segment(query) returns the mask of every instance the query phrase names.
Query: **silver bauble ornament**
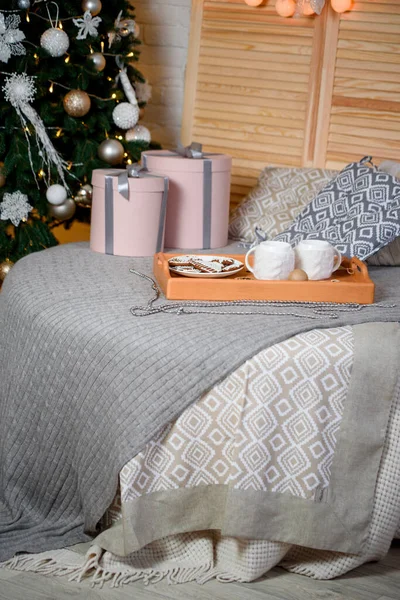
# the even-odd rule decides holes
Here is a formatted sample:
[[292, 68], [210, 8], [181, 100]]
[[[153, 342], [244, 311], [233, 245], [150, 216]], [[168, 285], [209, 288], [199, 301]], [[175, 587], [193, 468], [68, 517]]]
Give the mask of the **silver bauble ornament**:
[[114, 165], [120, 164], [122, 162], [124, 154], [124, 147], [118, 140], [114, 139], [105, 139], [100, 145], [98, 149], [98, 155], [100, 159], [109, 164]]
[[30, 0], [18, 0], [18, 8], [23, 9], [29, 9], [30, 5]]
[[89, 54], [87, 58], [88, 60], [96, 71], [99, 72], [103, 71], [106, 65], [106, 60], [103, 54], [99, 52], [96, 52], [92, 54]]
[[3, 173], [2, 169], [4, 165], [4, 163], [2, 162], [0, 162], [0, 188], [1, 188], [5, 185], [6, 181], [6, 177]]
[[83, 0], [81, 6], [83, 11], [86, 12], [88, 9], [92, 15], [93, 16], [95, 16], [100, 13], [100, 12], [102, 8], [102, 4], [100, 0]]
[[76, 209], [76, 204], [72, 198], [67, 198], [62, 204], [58, 205], [50, 205], [49, 212], [50, 216], [60, 221], [70, 220], [74, 216]]
[[47, 189], [46, 193], [46, 197], [48, 202], [53, 205], [60, 205], [64, 203], [67, 198], [67, 191], [65, 187], [59, 184], [53, 184]]
[[138, 106], [131, 104], [127, 102], [123, 102], [116, 105], [114, 109], [112, 114], [115, 125], [122, 129], [129, 129], [135, 126], [139, 119], [139, 110]]
[[90, 207], [92, 204], [92, 199], [93, 187], [89, 184], [84, 184], [78, 191], [74, 198], [75, 202], [78, 206], [85, 207]]
[[6, 277], [10, 271], [14, 264], [13, 262], [8, 259], [6, 259], [6, 260], [0, 263], [0, 282], [3, 282]]
[[81, 90], [72, 90], [66, 94], [63, 101], [63, 105], [65, 110], [70, 116], [75, 117], [82, 117], [86, 115], [89, 111], [91, 106], [91, 101], [89, 95], [85, 92]]
[[126, 132], [125, 137], [126, 141], [143, 141], [149, 143], [151, 142], [151, 134], [147, 127], [138, 124], [134, 128], [130, 129]]
[[62, 29], [52, 27], [52, 28], [46, 30], [42, 35], [40, 39], [40, 43], [41, 47], [47, 51], [52, 57], [61, 57], [68, 50], [70, 41], [68, 36], [65, 31], [61, 30]]

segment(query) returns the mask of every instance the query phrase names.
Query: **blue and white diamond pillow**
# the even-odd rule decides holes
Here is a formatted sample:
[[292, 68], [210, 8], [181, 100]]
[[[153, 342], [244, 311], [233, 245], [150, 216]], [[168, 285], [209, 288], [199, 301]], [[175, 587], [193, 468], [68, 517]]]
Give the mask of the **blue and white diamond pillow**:
[[344, 255], [348, 257], [357, 256], [360, 260], [365, 260], [400, 235], [400, 181], [388, 173], [381, 171], [371, 163], [371, 157], [366, 157], [359, 162], [352, 163], [345, 167], [303, 210], [288, 229], [273, 238], [278, 241], [286, 241], [294, 245], [304, 239], [322, 239], [330, 242]]

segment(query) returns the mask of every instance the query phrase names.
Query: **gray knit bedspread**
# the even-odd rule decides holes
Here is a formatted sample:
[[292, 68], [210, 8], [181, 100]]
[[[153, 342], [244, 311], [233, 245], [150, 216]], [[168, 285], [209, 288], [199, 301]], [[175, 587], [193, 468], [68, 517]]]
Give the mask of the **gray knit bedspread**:
[[[6, 279], [0, 299], [0, 562], [21, 551], [36, 552], [63, 547], [87, 540], [96, 532], [96, 525], [115, 495], [119, 471], [165, 424], [178, 416], [184, 409], [245, 361], [268, 346], [310, 329], [380, 321], [400, 321], [400, 267], [370, 269], [376, 285], [376, 305], [356, 311], [335, 310], [323, 315], [315, 315], [314, 308], [272, 307], [276, 315], [160, 314], [138, 318], [130, 313], [131, 305], [146, 305], [152, 294], [150, 282], [129, 273], [131, 267], [152, 275], [152, 259], [128, 259], [92, 253], [86, 244], [71, 244], [31, 255], [18, 262]], [[248, 311], [248, 307], [234, 309], [239, 312]], [[301, 318], [293, 316], [293, 312], [305, 315]]]

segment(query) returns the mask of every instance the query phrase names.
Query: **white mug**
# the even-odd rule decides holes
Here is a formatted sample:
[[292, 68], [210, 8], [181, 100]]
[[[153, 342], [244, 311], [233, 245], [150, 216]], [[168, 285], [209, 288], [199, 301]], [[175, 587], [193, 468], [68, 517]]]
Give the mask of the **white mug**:
[[[285, 242], [273, 241], [264, 241], [247, 252], [245, 259], [245, 263], [248, 270], [253, 273], [256, 279], [265, 280], [286, 280], [291, 272], [294, 268], [295, 260], [295, 254], [290, 244]], [[248, 257], [254, 252], [254, 265], [252, 268], [249, 264]]]
[[340, 266], [342, 258], [340, 252], [328, 242], [323, 240], [303, 240], [295, 247], [296, 263], [296, 268], [304, 270], [307, 274], [309, 280], [319, 280], [328, 279]]

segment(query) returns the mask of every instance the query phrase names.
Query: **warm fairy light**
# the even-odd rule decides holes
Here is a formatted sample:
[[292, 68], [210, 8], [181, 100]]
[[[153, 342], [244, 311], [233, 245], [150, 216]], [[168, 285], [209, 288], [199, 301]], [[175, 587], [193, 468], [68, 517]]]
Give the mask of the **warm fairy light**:
[[67, 168], [67, 170], [71, 170], [71, 169], [73, 165], [73, 163], [71, 162], [69, 162]]
[[90, 46], [90, 54], [93, 54], [94, 52], [92, 46]]
[[38, 174], [38, 175], [41, 179], [45, 174], [44, 170], [42, 169], [41, 168]]
[[29, 12], [27, 12], [26, 16], [26, 20], [29, 24], [30, 21]]
[[59, 20], [58, 27], [58, 28], [62, 30], [63, 28], [62, 22], [60, 21]]
[[134, 55], [133, 51], [132, 53], [131, 51], [128, 55], [127, 53], [127, 57], [133, 57]]
[[123, 156], [125, 157], [123, 158], [125, 158], [129, 155], [125, 152]]
[[114, 92], [111, 97], [112, 99], [116, 99], [117, 96]]
[[68, 54], [67, 57], [65, 59], [65, 63], [69, 63], [70, 59], [70, 57]]
[[120, 135], [115, 137], [118, 138], [116, 139], [122, 140], [123, 138], [124, 137]]
[[58, 130], [56, 134], [56, 137], [59, 138], [62, 134], [62, 129], [61, 128], [59, 129]]
[[109, 77], [108, 75], [107, 80], [109, 81], [113, 81], [112, 77]]
[[53, 93], [54, 85], [52, 81], [51, 84], [49, 88], [49, 92], [52, 93]]
[[132, 160], [130, 159], [128, 159], [127, 162], [127, 164], [131, 165], [132, 164]]
[[100, 43], [101, 48], [101, 52], [104, 52], [104, 41], [101, 41], [101, 45]]
[[39, 57], [36, 53], [33, 55], [36, 61], [37, 59], [38, 61]]

